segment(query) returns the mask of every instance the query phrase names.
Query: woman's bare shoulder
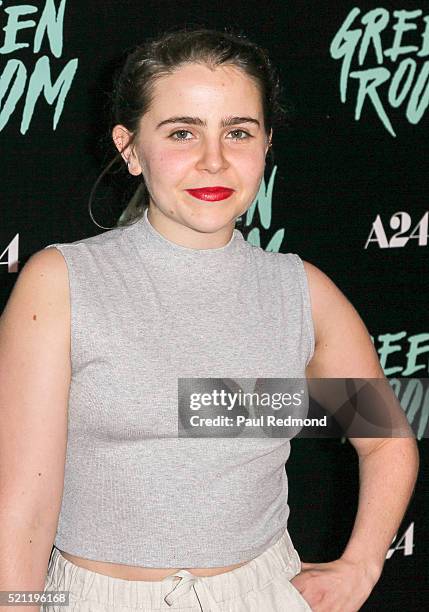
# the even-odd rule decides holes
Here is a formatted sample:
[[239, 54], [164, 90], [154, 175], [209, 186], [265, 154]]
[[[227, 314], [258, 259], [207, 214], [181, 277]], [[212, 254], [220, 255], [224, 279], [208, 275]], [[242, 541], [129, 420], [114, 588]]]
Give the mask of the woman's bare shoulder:
[[[54, 248], [49, 248], [38, 251], [30, 256], [18, 275], [8, 300], [0, 318], [0, 342], [16, 354], [28, 355], [38, 353], [43, 356], [47, 345], [51, 350], [51, 354], [56, 353], [65, 360], [67, 356], [64, 352], [69, 348], [70, 340], [70, 303], [68, 273], [66, 262], [60, 252]], [[50, 360], [49, 355], [45, 354], [45, 359]]]
[[384, 376], [379, 360], [367, 328], [357, 310], [343, 292], [332, 280], [328, 275], [315, 265], [307, 261], [303, 261], [308, 281], [315, 332], [315, 352], [307, 368], [313, 377], [330, 377], [334, 378], [357, 377], [376, 377]]

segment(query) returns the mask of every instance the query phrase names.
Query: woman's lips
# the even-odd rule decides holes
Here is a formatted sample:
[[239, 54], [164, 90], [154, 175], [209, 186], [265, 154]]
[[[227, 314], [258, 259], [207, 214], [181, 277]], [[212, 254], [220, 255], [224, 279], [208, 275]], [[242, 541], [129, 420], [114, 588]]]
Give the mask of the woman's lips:
[[222, 187], [210, 187], [212, 188], [192, 189], [185, 190], [191, 195], [199, 199], [207, 201], [215, 201], [222, 200], [229, 197], [233, 192], [235, 190], [231, 189]]

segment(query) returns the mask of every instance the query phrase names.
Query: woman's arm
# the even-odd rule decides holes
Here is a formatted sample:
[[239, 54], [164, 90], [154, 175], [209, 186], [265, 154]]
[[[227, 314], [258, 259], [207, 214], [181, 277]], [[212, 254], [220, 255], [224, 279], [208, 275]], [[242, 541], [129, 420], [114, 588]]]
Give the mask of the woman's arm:
[[[407, 509], [417, 478], [419, 463], [417, 444], [413, 437], [397, 438], [368, 438], [348, 438], [359, 455], [360, 488], [357, 515], [350, 539], [341, 558], [361, 569], [375, 585], [380, 576], [388, 549]], [[377, 378], [386, 380], [367, 329], [353, 306], [327, 275], [309, 262], [304, 262], [309, 285], [316, 340], [314, 354], [306, 370], [307, 378]], [[303, 562], [303, 570], [308, 565]]]
[[[0, 591], [44, 591], [47, 567], [56, 531], [63, 489], [65, 456], [67, 440], [67, 410], [70, 379], [70, 308], [67, 267], [63, 257], [56, 249], [51, 248], [35, 253], [21, 270], [0, 320]], [[4, 610], [21, 610], [21, 606], [0, 606]], [[29, 612], [39, 610], [40, 606], [26, 607]]]

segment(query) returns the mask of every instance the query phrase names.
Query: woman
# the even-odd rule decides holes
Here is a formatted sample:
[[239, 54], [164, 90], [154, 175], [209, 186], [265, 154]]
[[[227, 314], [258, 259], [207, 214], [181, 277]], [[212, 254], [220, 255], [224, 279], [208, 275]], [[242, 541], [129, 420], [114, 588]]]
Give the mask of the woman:
[[[283, 610], [358, 611], [379, 578], [388, 547], [407, 506], [416, 477], [417, 455], [414, 440], [354, 439], [362, 467], [362, 491], [355, 529], [342, 557], [329, 563], [302, 563], [288, 533], [287, 480], [284, 467], [290, 452], [290, 439], [178, 438], [177, 433], [178, 378], [265, 377], [383, 377], [380, 366], [365, 326], [349, 302], [324, 273], [295, 254], [269, 253], [246, 242], [234, 222], [247, 211], [259, 189], [276, 119], [280, 116], [277, 79], [265, 52], [241, 36], [209, 30], [199, 29], [171, 32], [135, 50], [128, 57], [115, 87], [112, 138], [131, 175], [141, 178], [141, 185], [119, 227], [76, 243], [50, 245], [32, 256], [21, 272], [2, 317], [0, 335], [1, 391], [5, 414], [1, 442], [3, 547], [0, 575], [2, 588], [69, 592], [72, 611], [181, 609], [279, 612]], [[51, 601], [47, 610], [62, 610]]]

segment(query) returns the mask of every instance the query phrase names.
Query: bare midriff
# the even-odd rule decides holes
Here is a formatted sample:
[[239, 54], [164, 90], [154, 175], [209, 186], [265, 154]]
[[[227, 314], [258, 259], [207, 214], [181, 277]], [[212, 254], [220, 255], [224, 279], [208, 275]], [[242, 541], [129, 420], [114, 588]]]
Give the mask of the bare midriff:
[[243, 562], [227, 566], [222, 566], [210, 568], [150, 568], [120, 564], [109, 563], [91, 560], [69, 554], [60, 550], [61, 555], [70, 562], [93, 572], [98, 573], [112, 577], [127, 580], [159, 581], [181, 569], [185, 569], [197, 576], [211, 576], [224, 573], [246, 564], [248, 561]]

